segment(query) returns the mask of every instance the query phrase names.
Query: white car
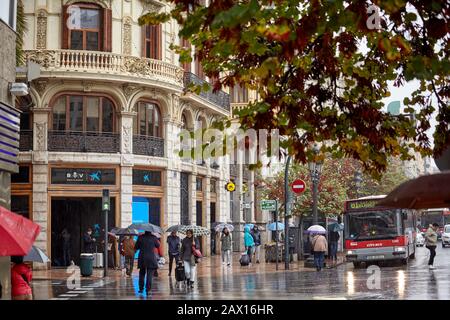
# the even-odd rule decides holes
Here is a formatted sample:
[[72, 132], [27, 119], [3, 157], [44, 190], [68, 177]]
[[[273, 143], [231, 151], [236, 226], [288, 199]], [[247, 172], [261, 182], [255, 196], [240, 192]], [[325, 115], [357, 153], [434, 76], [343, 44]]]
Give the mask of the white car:
[[416, 235], [416, 246], [418, 246], [423, 247], [425, 243], [425, 238], [422, 234], [421, 232], [417, 232]]
[[448, 245], [450, 245], [450, 224], [444, 226], [444, 230], [443, 230], [441, 238], [442, 242], [442, 247], [444, 248]]

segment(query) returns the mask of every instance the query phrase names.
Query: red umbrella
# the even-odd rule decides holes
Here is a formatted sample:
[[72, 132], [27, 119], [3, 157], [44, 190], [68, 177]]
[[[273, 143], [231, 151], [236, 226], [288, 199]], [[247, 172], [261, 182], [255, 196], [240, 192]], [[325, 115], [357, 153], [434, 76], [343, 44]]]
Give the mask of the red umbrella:
[[383, 199], [378, 202], [379, 206], [399, 208], [419, 209], [440, 208], [450, 207], [450, 171], [445, 171], [436, 174], [426, 175], [407, 181], [401, 184], [392, 191]]
[[25, 256], [30, 252], [31, 248], [40, 231], [40, 227], [32, 221], [14, 213], [0, 206], [0, 256]]

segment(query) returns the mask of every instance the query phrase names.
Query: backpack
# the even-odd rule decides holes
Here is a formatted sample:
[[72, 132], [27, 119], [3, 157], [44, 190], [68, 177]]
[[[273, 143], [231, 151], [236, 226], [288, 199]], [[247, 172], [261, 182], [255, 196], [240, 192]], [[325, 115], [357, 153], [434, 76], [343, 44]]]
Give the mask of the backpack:
[[241, 256], [240, 260], [239, 261], [241, 266], [248, 266], [250, 262], [250, 261], [249, 257], [247, 253], [243, 253]]

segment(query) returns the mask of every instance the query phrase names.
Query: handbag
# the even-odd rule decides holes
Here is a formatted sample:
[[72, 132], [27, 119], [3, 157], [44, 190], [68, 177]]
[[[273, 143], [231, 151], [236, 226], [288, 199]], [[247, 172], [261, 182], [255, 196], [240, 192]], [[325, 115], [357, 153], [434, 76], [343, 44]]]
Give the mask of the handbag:
[[193, 244], [192, 247], [192, 251], [193, 255], [197, 258], [202, 258], [203, 256], [200, 250], [195, 247], [195, 244]]

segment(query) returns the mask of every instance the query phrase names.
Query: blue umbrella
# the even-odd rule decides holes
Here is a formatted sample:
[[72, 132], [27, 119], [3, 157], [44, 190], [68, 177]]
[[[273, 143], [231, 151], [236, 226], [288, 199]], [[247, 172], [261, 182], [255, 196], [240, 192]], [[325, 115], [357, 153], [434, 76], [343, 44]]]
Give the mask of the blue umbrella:
[[[284, 224], [279, 222], [275, 223], [274, 221], [273, 223], [271, 223], [267, 225], [267, 229], [271, 231], [276, 231], [277, 227], [279, 232], [280, 231], [284, 230]], [[278, 223], [278, 228], [277, 226]]]
[[249, 223], [251, 224], [245, 224], [244, 226], [244, 230], [246, 228], [253, 229], [254, 228], [254, 224]]
[[345, 228], [343, 228], [343, 224], [335, 223], [331, 223], [333, 224], [328, 225], [328, 229], [331, 231], [336, 232], [341, 231]]

